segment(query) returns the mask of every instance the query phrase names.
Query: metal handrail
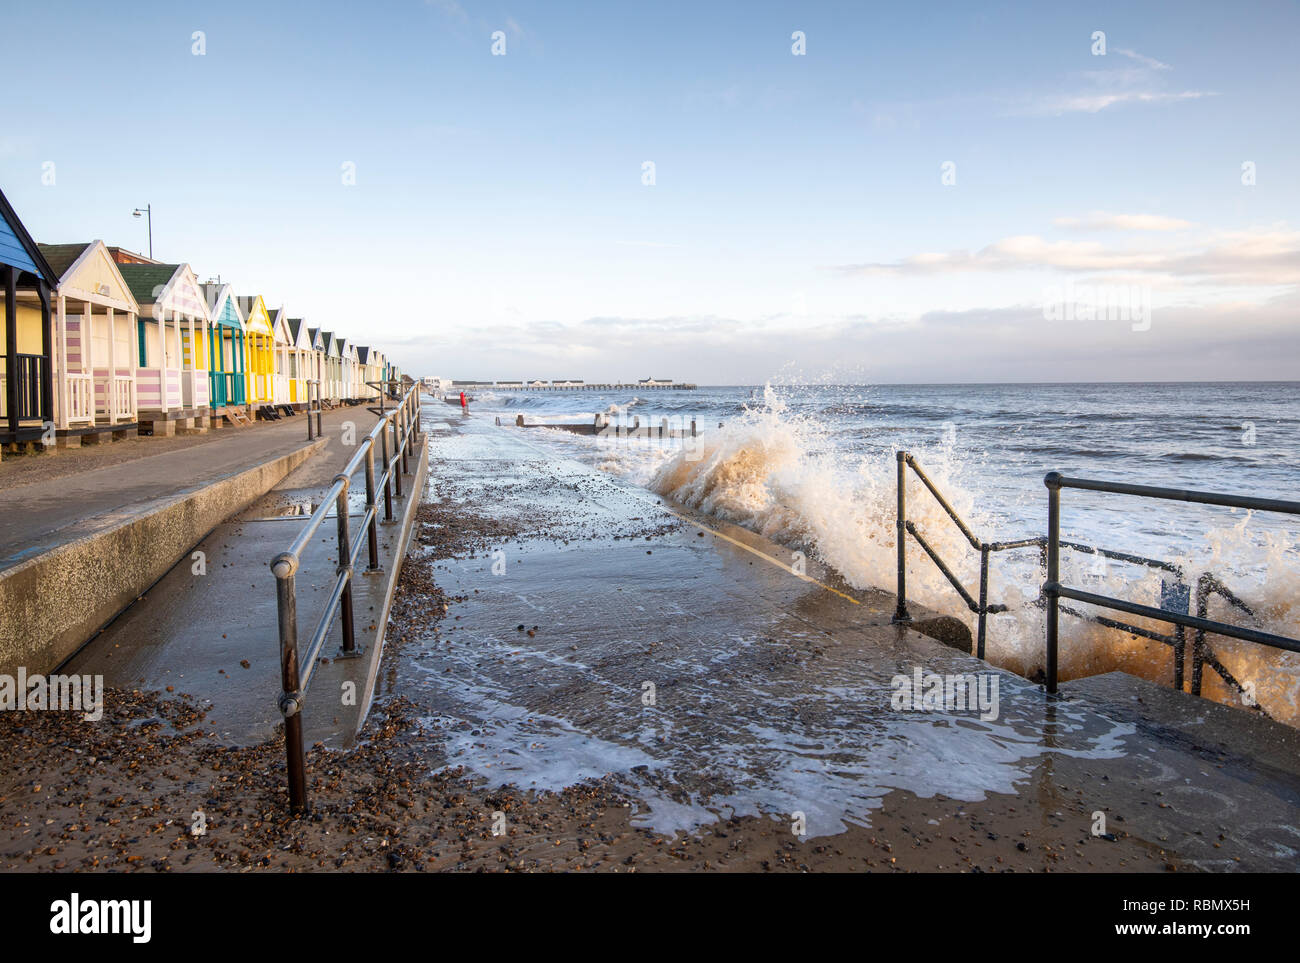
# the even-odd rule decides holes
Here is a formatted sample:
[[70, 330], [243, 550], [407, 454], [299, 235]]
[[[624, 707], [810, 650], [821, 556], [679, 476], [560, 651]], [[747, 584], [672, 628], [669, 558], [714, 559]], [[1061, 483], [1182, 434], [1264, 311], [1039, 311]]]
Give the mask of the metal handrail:
[[[906, 535], [910, 534], [961, 597], [968, 609], [977, 615], [976, 656], [985, 658], [988, 615], [1008, 611], [1006, 604], [988, 602], [989, 556], [993, 553], [1034, 547], [1039, 549], [1040, 568], [1047, 567], [1047, 536], [1035, 536], [1015, 540], [986, 542], [980, 539], [960, 516], [909, 452], [900, 451], [895, 454], [898, 462], [898, 497], [897, 536], [898, 542], [897, 605], [892, 621], [900, 624], [912, 621], [906, 606]], [[906, 519], [906, 468], [910, 468], [922, 482], [974, 549], [980, 552], [980, 580], [978, 600], [968, 591], [930, 543], [921, 535], [915, 524]], [[1180, 587], [1185, 580], [1182, 568], [1174, 563], [1071, 541], [1059, 541], [1060, 547], [1125, 563], [1168, 572], [1175, 576]], [[1066, 613], [1112, 628], [1172, 645], [1177, 655], [1176, 684], [1182, 686], [1183, 627], [1177, 627], [1173, 636], [1165, 636], [1134, 625], [1064, 607]], [[1040, 594], [1036, 604], [1045, 605], [1045, 597]]]
[[375, 388], [378, 393], [379, 407], [367, 406], [367, 410], [382, 416], [386, 410], [386, 401], [391, 397], [395, 397], [400, 388], [398, 382], [392, 379], [385, 380], [381, 379], [373, 381], [364, 381], [366, 386]]
[[[1197, 629], [1197, 640], [1194, 647], [1193, 693], [1199, 695], [1201, 665], [1209, 664], [1240, 691], [1240, 686], [1210, 653], [1207, 659], [1203, 635], [1207, 632], [1300, 653], [1300, 640], [1208, 619], [1208, 599], [1210, 594], [1221, 594], [1249, 613], [1249, 608], [1212, 576], [1203, 576], [1198, 584], [1196, 616], [1079, 590], [1060, 583], [1060, 548], [1066, 544], [1060, 541], [1060, 492], [1067, 488], [1274, 512], [1300, 516], [1300, 502], [1067, 477], [1054, 470], [1043, 478], [1048, 491], [1047, 574], [1042, 590], [1047, 609], [1046, 640], [1046, 686], [1049, 693], [1057, 692], [1060, 599], [1065, 598], [1170, 624], [1175, 627], [1176, 686], [1181, 689], [1183, 655], [1181, 641], [1184, 628]], [[1142, 630], [1143, 635], [1167, 641], [1165, 637]], [[1111, 621], [1097, 617], [1096, 621], [1106, 624]]]
[[[269, 563], [276, 578], [282, 690], [278, 705], [284, 720], [290, 803], [294, 812], [304, 812], [307, 807], [302, 717], [306, 693], [336, 615], [341, 617], [342, 646], [338, 656], [346, 658], [362, 654], [355, 646], [352, 582], [356, 563], [364, 543], [368, 548], [367, 574], [379, 573], [377, 489], [384, 487], [385, 523], [393, 522], [391, 483], [401, 497], [401, 481], [420, 424], [419, 387], [414, 385], [390, 412], [382, 416], [365, 438], [290, 546]], [[300, 660], [297, 624], [296, 576], [303, 555], [333, 506], [337, 524], [337, 576], [324, 609], [307, 643], [306, 657]], [[351, 537], [347, 502], [352, 477], [365, 462], [366, 507], [356, 539]], [[381, 443], [383, 470], [378, 478], [375, 473], [375, 440]], [[390, 430], [393, 444], [389, 447]]]
[[[910, 453], [900, 450], [896, 452], [897, 468], [897, 504], [896, 527], [897, 563], [897, 604], [892, 620], [895, 624], [912, 622], [906, 603], [906, 536], [910, 534], [962, 598], [969, 610], [977, 615], [976, 656], [982, 660], [985, 656], [988, 615], [1008, 611], [1006, 604], [988, 602], [989, 558], [991, 553], [1031, 547], [1042, 547], [1043, 539], [1038, 537], [998, 542], [985, 542], [976, 535], [951, 505]], [[980, 580], [977, 602], [936, 551], [906, 516], [906, 475], [908, 467], [917, 476], [974, 549], [980, 553]]]
[[[1198, 628], [1194, 637], [1193, 654], [1192, 694], [1201, 695], [1203, 668], [1207, 664], [1218, 673], [1220, 677], [1240, 694], [1245, 695], [1244, 687], [1227, 668], [1223, 666], [1205, 640], [1206, 630]], [[1217, 594], [1234, 607], [1257, 622], [1258, 618], [1253, 610], [1225, 585], [1210, 573], [1203, 573], [1198, 580], [1196, 596], [1197, 617], [1208, 619], [1209, 598]], [[1256, 702], [1252, 707], [1264, 712]]]

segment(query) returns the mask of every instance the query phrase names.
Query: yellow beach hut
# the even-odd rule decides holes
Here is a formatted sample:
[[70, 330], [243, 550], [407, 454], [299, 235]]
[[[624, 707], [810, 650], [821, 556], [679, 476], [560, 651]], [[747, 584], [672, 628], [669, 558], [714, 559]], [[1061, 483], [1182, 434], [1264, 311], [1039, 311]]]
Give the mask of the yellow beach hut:
[[137, 418], [140, 433], [163, 437], [177, 432], [207, 431], [210, 415], [210, 386], [208, 351], [210, 323], [206, 298], [190, 265], [149, 262], [111, 247], [120, 272], [141, 310], [137, 319]]
[[274, 332], [269, 314], [261, 295], [241, 296], [237, 299], [245, 322], [245, 350], [247, 402], [254, 410], [273, 403], [274, 351]]
[[307, 383], [314, 361], [314, 353], [309, 331], [303, 319], [299, 318], [288, 318], [285, 322], [289, 337], [289, 345], [287, 351], [289, 362], [288, 384], [290, 403], [296, 409], [301, 410], [307, 405]]
[[109, 438], [123, 438], [135, 433], [137, 414], [137, 318], [140, 309], [107, 246], [99, 240], [88, 242], [40, 245], [43, 254], [58, 275], [54, 316], [54, 421], [58, 446], [75, 447]]
[[[46, 442], [53, 417], [53, 347], [51, 339], [51, 290], [57, 281], [57, 276], [5, 197], [0, 192], [0, 286], [3, 290], [3, 323], [0, 330], [0, 443]], [[27, 303], [27, 294], [34, 298], [35, 304]]]

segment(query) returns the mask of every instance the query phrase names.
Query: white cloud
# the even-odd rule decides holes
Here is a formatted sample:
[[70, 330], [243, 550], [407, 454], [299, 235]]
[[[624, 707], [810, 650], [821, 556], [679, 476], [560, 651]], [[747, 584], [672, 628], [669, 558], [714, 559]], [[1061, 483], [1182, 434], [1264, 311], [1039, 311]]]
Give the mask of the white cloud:
[[1119, 214], [1100, 211], [1094, 211], [1084, 218], [1070, 217], [1060, 217], [1053, 219], [1056, 225], [1075, 229], [1094, 230], [1158, 231], [1163, 232], [1183, 230], [1193, 227], [1192, 222], [1167, 216], [1147, 214]]
[[1024, 269], [1053, 269], [1062, 271], [1127, 272], [1149, 276], [1177, 277], [1185, 282], [1237, 286], [1300, 285], [1300, 233], [1281, 225], [1269, 228], [1219, 233], [1201, 241], [1202, 247], [1152, 250], [1118, 250], [1097, 242], [1050, 240], [1038, 235], [1017, 235], [998, 240], [977, 251], [923, 252], [896, 261], [843, 265], [834, 268], [841, 274], [852, 276], [923, 276], [975, 271], [1000, 271]]
[[1130, 49], [1120, 48], [1111, 48], [1113, 52], [1122, 55], [1138, 62], [1149, 68], [1157, 70], [1169, 70], [1173, 68], [1170, 65], [1149, 57], [1145, 56]]
[[1097, 113], [1109, 107], [1127, 103], [1139, 103], [1150, 104], [1179, 102], [1217, 96], [1217, 92], [1190, 90], [1175, 92], [1165, 92], [1153, 90], [1129, 90], [1125, 91], [1094, 92], [1044, 96], [1031, 102], [1027, 109], [1027, 113], [1057, 115], [1076, 112]]

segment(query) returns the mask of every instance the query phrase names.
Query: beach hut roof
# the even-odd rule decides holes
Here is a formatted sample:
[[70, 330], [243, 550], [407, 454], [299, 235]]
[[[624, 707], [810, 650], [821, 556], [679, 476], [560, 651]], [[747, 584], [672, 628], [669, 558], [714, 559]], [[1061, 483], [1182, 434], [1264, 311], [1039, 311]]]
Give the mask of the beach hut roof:
[[119, 265], [119, 269], [132, 294], [140, 305], [152, 304], [156, 302], [180, 268], [180, 264], [139, 264], [131, 263]]
[[50, 266], [54, 271], [58, 279], [62, 279], [68, 271], [70, 267], [80, 259], [93, 242], [79, 242], [77, 243], [53, 244], [42, 243], [37, 246], [45, 256]]
[[[207, 301], [194, 273], [188, 264], [147, 264], [118, 262], [118, 270], [136, 301], [142, 308], [161, 305], [206, 319], [210, 318]], [[141, 311], [141, 315], [156, 316], [156, 312]]]
[[106, 246], [102, 241], [97, 241], [62, 244], [40, 244], [39, 248], [56, 274], [56, 284], [60, 294], [131, 313], [139, 313], [139, 306]]
[[291, 336], [291, 342], [295, 347], [308, 350], [312, 349], [313, 342], [302, 318], [287, 318], [286, 322]]
[[367, 346], [358, 346], [356, 349], [357, 356], [360, 363], [365, 364], [370, 363], [370, 348]]
[[270, 312], [276, 342], [292, 346], [295, 339], [288, 327], [285, 309], [281, 306]]
[[44, 280], [52, 286], [57, 284], [58, 276], [1, 191], [0, 194], [0, 262]]
[[263, 334], [273, 334], [270, 317], [261, 295], [237, 296], [237, 301], [243, 314], [247, 330]]
[[[231, 327], [239, 327], [242, 331], [244, 324], [244, 320], [239, 304], [233, 293], [233, 287], [227, 283], [207, 282], [199, 285], [206, 299], [210, 319], [218, 323]], [[231, 325], [226, 315], [227, 305], [237, 324]]]

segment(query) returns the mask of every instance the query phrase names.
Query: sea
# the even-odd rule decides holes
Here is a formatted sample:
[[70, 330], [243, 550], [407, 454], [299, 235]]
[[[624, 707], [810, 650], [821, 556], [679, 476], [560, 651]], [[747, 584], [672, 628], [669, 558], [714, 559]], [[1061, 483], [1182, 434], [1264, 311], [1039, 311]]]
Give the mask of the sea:
[[[1300, 382], [1253, 383], [1163, 383], [871, 385], [798, 384], [701, 387], [693, 390], [531, 390], [482, 387], [472, 392], [471, 416], [497, 418], [509, 429], [521, 414], [529, 425], [592, 423], [599, 414], [616, 425], [668, 426], [663, 439], [576, 435], [562, 430], [528, 430], [529, 441], [621, 480], [768, 537], [777, 544], [816, 558], [855, 588], [895, 588], [896, 451], [908, 450], [979, 539], [1001, 541], [1044, 535], [1047, 513], [1046, 473], [1177, 488], [1300, 500]], [[1247, 604], [1249, 616], [1214, 597], [1209, 614], [1300, 639], [1300, 517], [1066, 489], [1062, 496], [1062, 538], [1178, 565], [1191, 587], [1202, 572], [1211, 572]], [[992, 557], [989, 600], [1009, 607], [989, 620], [988, 660], [1030, 677], [1042, 669], [1044, 614], [1039, 602], [1043, 573], [1039, 552], [1029, 548]], [[1205, 695], [1227, 702], [1245, 702], [1295, 725], [1300, 717], [1300, 655], [1212, 636], [1212, 649], [1242, 687], [1208, 673]], [[1169, 685], [1174, 677], [1170, 647], [1068, 616], [1062, 623], [1061, 673], [1065, 679], [1122, 669]], [[1158, 569], [1113, 561], [1087, 552], [1065, 551], [1062, 581], [1089, 590], [1157, 606], [1177, 580]], [[931, 496], [911, 478], [908, 515], [974, 596], [978, 585], [978, 555]], [[908, 545], [909, 598], [928, 608], [974, 625], [974, 616], [918, 545]], [[1162, 632], [1168, 626], [1137, 622]]]

